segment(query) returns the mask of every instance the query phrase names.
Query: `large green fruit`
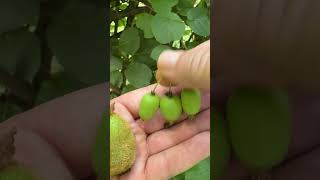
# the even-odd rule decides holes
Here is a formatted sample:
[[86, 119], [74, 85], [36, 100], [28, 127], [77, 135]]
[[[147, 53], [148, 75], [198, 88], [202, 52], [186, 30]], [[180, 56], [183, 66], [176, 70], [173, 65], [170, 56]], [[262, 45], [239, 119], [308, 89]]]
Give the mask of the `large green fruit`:
[[93, 160], [93, 166], [99, 178], [99, 179], [103, 180], [107, 179], [107, 134], [107, 116], [105, 112], [102, 117], [102, 120], [100, 125], [99, 125], [96, 137], [96, 142], [94, 147]]
[[155, 114], [156, 112], [159, 108], [160, 101], [160, 97], [156, 95], [157, 94], [151, 92], [144, 95], [141, 100], [139, 110], [139, 114], [140, 118], [146, 121], [150, 120]]
[[172, 95], [166, 95], [160, 99], [160, 111], [166, 122], [170, 124], [170, 125], [177, 121], [181, 115], [182, 111], [181, 101], [179, 97], [180, 96]]
[[9, 166], [5, 168], [0, 170], [0, 180], [39, 180], [30, 170], [25, 167], [19, 165], [15, 165], [13, 166]]
[[240, 161], [249, 168], [254, 169], [259, 171], [268, 169], [281, 162], [284, 158], [287, 152], [290, 139], [290, 114], [288, 98], [283, 92], [256, 88], [240, 88], [229, 98], [227, 106], [227, 116], [229, 123], [230, 136], [233, 148]]
[[222, 175], [223, 175], [230, 160], [231, 148], [225, 123], [220, 114], [218, 114], [215, 110], [213, 116], [211, 116], [213, 119], [213, 137], [212, 135], [213, 141], [213, 151], [212, 149], [213, 155], [213, 162], [211, 166], [213, 175], [213, 180], [220, 180]]
[[191, 116], [196, 114], [200, 111], [201, 103], [201, 94], [199, 90], [195, 89], [185, 89], [181, 91], [181, 101], [183, 110], [186, 114]]
[[121, 174], [125, 172], [130, 169], [133, 164], [135, 160], [136, 154], [136, 144], [135, 137], [128, 122], [127, 122], [120, 117], [114, 114], [113, 113], [110, 117], [110, 175], [113, 176]]

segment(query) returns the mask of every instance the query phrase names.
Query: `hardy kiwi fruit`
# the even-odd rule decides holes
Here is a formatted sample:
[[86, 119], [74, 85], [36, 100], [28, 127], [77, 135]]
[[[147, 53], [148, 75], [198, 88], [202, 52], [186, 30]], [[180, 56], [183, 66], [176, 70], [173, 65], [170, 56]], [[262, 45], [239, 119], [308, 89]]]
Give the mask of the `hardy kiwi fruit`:
[[93, 165], [94, 169], [98, 176], [101, 180], [107, 179], [107, 148], [108, 150], [107, 145], [107, 117], [106, 113], [103, 113], [102, 120], [98, 129], [96, 137], [96, 142], [94, 148]]
[[231, 148], [227, 132], [227, 128], [224, 121], [221, 116], [217, 111], [214, 111], [213, 117], [212, 115], [213, 121], [213, 150], [213, 160], [212, 167], [213, 179], [216, 180], [220, 180], [225, 171], [228, 164], [229, 164], [231, 152]]
[[200, 91], [196, 89], [183, 89], [181, 92], [181, 101], [183, 110], [187, 115], [192, 116], [196, 114], [200, 111], [201, 103], [201, 98]]
[[11, 165], [7, 167], [4, 167], [6, 168], [0, 170], [0, 180], [39, 180], [30, 170], [23, 166], [19, 165]]
[[162, 97], [160, 101], [160, 111], [162, 115], [166, 121], [170, 125], [177, 121], [180, 116], [182, 112], [181, 100], [180, 100], [179, 96], [173, 95], [172, 95], [169, 93]]
[[227, 116], [229, 124], [229, 129], [232, 146], [240, 161], [247, 167], [254, 170], [261, 171], [268, 170], [282, 161], [287, 153], [290, 136], [290, 117], [289, 104], [287, 95], [279, 91], [255, 88], [239, 88], [229, 99], [227, 105]]
[[128, 122], [124, 120], [119, 116], [115, 114], [111, 114], [110, 119], [110, 175], [112, 176], [119, 175], [125, 172], [130, 169], [133, 164], [135, 160], [136, 154], [136, 146], [135, 137]]
[[139, 114], [140, 118], [143, 120], [147, 121], [151, 119], [155, 114], [159, 107], [160, 101], [160, 97], [153, 92], [149, 93], [148, 93], [143, 96], [140, 103]]

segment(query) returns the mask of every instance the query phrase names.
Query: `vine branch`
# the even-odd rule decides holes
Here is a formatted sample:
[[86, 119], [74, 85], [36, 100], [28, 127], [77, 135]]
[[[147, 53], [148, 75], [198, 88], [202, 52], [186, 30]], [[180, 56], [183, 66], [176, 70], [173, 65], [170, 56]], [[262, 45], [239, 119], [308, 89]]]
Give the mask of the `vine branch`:
[[31, 85], [24, 81], [20, 80], [14, 76], [5, 71], [1, 69], [0, 70], [0, 82], [2, 82], [4, 86], [8, 88], [9, 92], [10, 92], [15, 96], [21, 99], [24, 103], [29, 105], [32, 103], [34, 92], [33, 93], [33, 88]]
[[115, 10], [112, 10], [110, 16], [110, 22], [119, 20], [125, 17], [134, 16], [141, 13], [146, 13], [153, 14], [154, 16], [155, 12], [152, 10], [151, 10], [147, 7], [140, 7], [132, 9], [127, 9], [124, 11], [119, 12]]

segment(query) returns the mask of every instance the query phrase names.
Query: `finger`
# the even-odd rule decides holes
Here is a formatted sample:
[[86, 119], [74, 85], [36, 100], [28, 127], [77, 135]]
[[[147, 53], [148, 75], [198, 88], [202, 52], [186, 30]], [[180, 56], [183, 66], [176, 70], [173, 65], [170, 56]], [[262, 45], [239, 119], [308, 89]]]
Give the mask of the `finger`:
[[148, 155], [147, 145], [146, 140], [146, 135], [142, 129], [137, 125], [129, 111], [127, 110], [125, 106], [120, 103], [115, 103], [114, 106], [114, 113], [115, 113], [121, 117], [129, 123], [134, 135], [135, 135], [136, 143], [136, 158], [134, 163], [129, 172], [122, 176], [127, 177], [129, 178], [127, 179], [140, 179], [140, 175], [143, 174]]
[[[186, 141], [183, 142], [178, 145], [166, 150], [152, 156], [148, 158], [146, 169], [146, 175], [147, 179], [159, 180], [168, 179], [187, 170], [196, 164], [210, 155], [210, 132], [206, 131], [199, 134]], [[153, 175], [158, 174], [158, 177]]]
[[296, 159], [285, 165], [273, 171], [272, 175], [272, 179], [277, 180], [288, 179], [292, 180], [311, 179], [320, 179], [320, 173], [319, 169], [320, 165], [320, 148], [318, 148], [311, 152], [301, 157]]
[[[154, 117], [150, 120], [148, 121], [138, 120], [138, 122], [147, 134], [150, 134], [162, 129], [163, 129], [166, 123], [165, 119], [163, 117], [160, 112], [159, 110]], [[208, 93], [204, 94], [203, 93], [202, 100], [203, 103], [201, 104], [200, 111], [202, 111], [208, 109], [210, 106], [210, 94]], [[183, 113], [176, 123], [180, 122], [186, 119], [187, 119], [188, 116], [184, 113]]]
[[107, 106], [107, 84], [102, 84], [75, 92], [36, 107], [28, 111], [16, 116], [5, 122], [3, 124], [15, 123], [20, 127], [34, 132], [43, 138], [43, 140], [53, 145], [58, 154], [62, 156], [70, 169], [77, 178], [81, 179], [89, 176], [93, 174], [92, 163], [92, 148], [95, 141], [97, 128], [101, 121], [102, 113]]
[[190, 50], [186, 51], [177, 51], [167, 50], [162, 53], [161, 54], [157, 63], [158, 71], [158, 79], [165, 79], [165, 81], [169, 81], [173, 84], [178, 84], [182, 86], [191, 88], [196, 87], [202, 89], [210, 89], [210, 40], [209, 40]]
[[72, 173], [69, 169], [60, 155], [51, 144], [50, 144], [44, 139], [40, 136], [34, 132], [25, 130], [18, 127], [17, 133], [15, 137], [15, 144], [16, 150], [14, 159], [16, 160], [27, 168], [31, 170], [39, 179], [54, 180], [73, 180], [74, 178]]
[[172, 147], [192, 137], [201, 132], [206, 131], [210, 129], [210, 110], [206, 110], [202, 112], [194, 119], [192, 120], [186, 120], [168, 129], [164, 129], [160, 131], [156, 132], [152, 134], [148, 137], [147, 142], [150, 156], [151, 155], [153, 155], [171, 147]]

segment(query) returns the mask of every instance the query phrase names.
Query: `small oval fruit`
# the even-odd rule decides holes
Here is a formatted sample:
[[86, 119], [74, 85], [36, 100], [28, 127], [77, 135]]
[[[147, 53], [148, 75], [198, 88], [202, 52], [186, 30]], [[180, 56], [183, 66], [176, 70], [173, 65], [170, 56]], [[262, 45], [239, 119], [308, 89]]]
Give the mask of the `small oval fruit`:
[[181, 101], [183, 110], [187, 115], [192, 116], [196, 114], [200, 111], [201, 103], [201, 94], [199, 90], [195, 89], [183, 89], [181, 92]]
[[124, 120], [119, 116], [113, 113], [110, 117], [110, 175], [113, 176], [121, 174], [125, 172], [130, 169], [133, 164], [135, 160], [136, 154], [136, 146], [135, 137], [128, 122]]
[[213, 125], [213, 137], [212, 135], [213, 141], [213, 149], [212, 151], [214, 155], [213, 157], [212, 170], [213, 175], [213, 179], [221, 179], [225, 172], [226, 168], [230, 161], [231, 153], [231, 147], [228, 135], [226, 124], [223, 118], [222, 120], [221, 114], [214, 110], [214, 113], [212, 117]]
[[11, 165], [13, 166], [9, 166], [3, 169], [1, 169], [0, 174], [0, 180], [39, 180], [39, 178], [34, 175], [30, 170], [23, 166], [19, 165]]
[[235, 91], [235, 92], [229, 99], [227, 105], [227, 117], [229, 124], [229, 129], [232, 146], [240, 161], [248, 168], [259, 171], [269, 169], [281, 162], [284, 158], [287, 152], [290, 139], [290, 112], [289, 103], [287, 95], [279, 91], [255, 88], [242, 88]]
[[150, 93], [148, 93], [143, 96], [140, 102], [139, 113], [140, 118], [145, 121], [147, 121], [151, 119], [155, 114], [159, 108], [160, 101], [160, 97], [154, 93], [152, 92]]
[[166, 95], [162, 97], [160, 101], [160, 111], [162, 115], [166, 121], [168, 123], [171, 125], [176, 121], [178, 120], [181, 115], [182, 111], [181, 101], [179, 97], [180, 96], [172, 95]]
[[98, 128], [96, 137], [96, 141], [93, 150], [94, 148], [93, 159], [93, 166], [95, 171], [100, 179], [107, 179], [107, 154], [107, 113], [103, 113], [102, 118], [102, 120]]

